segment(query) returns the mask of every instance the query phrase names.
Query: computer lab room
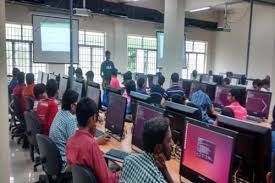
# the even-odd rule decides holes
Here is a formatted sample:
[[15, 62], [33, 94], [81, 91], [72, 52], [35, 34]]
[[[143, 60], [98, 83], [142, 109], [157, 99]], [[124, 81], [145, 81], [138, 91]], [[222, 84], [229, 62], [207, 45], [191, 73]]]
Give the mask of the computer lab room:
[[0, 0], [0, 183], [275, 183], [275, 91], [275, 0]]

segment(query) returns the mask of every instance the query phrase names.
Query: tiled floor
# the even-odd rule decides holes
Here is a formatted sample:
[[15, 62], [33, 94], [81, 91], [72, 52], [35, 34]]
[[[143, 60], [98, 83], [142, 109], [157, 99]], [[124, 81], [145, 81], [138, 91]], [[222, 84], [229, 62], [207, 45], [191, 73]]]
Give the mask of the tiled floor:
[[11, 162], [11, 168], [10, 179], [10, 183], [33, 183], [37, 181], [40, 174], [42, 173], [41, 166], [38, 167], [38, 171], [36, 172], [33, 171], [33, 164], [30, 158], [29, 152], [28, 148], [27, 150], [23, 150], [21, 146], [16, 143], [16, 140], [12, 141], [13, 140], [10, 140]]

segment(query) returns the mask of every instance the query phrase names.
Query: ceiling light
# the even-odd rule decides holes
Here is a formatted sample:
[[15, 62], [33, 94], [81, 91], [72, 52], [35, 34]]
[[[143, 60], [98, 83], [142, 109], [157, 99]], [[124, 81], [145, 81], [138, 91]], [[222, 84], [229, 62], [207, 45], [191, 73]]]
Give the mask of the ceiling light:
[[195, 12], [202, 11], [210, 9], [210, 6], [207, 7], [199, 8], [191, 10], [189, 11], [191, 12]]

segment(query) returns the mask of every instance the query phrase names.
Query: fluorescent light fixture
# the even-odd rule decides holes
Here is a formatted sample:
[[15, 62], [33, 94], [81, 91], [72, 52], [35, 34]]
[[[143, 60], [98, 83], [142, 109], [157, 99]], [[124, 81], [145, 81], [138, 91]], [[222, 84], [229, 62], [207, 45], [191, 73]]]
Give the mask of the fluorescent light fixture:
[[210, 6], [206, 6], [208, 7], [199, 8], [191, 10], [189, 11], [192, 12], [197, 12], [206, 10], [210, 9]]

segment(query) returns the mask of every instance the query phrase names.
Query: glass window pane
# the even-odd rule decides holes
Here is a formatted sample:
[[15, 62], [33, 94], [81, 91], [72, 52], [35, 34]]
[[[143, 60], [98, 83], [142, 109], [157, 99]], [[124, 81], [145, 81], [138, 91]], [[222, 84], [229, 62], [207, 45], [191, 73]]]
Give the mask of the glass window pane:
[[90, 32], [86, 32], [86, 45], [97, 46], [104, 46], [105, 42], [105, 37], [104, 33]]
[[79, 31], [79, 44], [85, 44], [85, 43], [84, 40], [85, 42], [84, 36], [85, 38], [85, 32], [83, 31]]
[[156, 38], [152, 38], [144, 37], [143, 42], [143, 49], [157, 49], [156, 46], [157, 48], [157, 43]]
[[193, 72], [192, 71], [196, 69], [196, 54], [189, 54], [188, 67], [189, 73], [188, 74], [189, 76], [187, 77], [191, 78], [191, 75], [189, 75]]
[[148, 61], [147, 70], [147, 74], [156, 74], [156, 53], [158, 52], [154, 51], [148, 51]]
[[193, 50], [193, 41], [186, 41], [186, 51], [188, 52], [192, 52]]
[[28, 41], [32, 41], [33, 39], [33, 35], [31, 34], [33, 34], [32, 30], [32, 26], [23, 25], [22, 28], [22, 39]]
[[6, 27], [6, 39], [21, 40], [21, 25], [19, 24], [8, 24], [7, 22]]
[[144, 73], [144, 50], [139, 50], [138, 48], [137, 53], [137, 65], [136, 72], [139, 73]]
[[128, 41], [127, 45], [128, 43], [128, 48], [142, 48], [142, 37], [134, 36], [128, 36]]
[[[39, 71], [46, 72], [47, 72], [47, 64], [35, 63], [32, 63], [32, 73], [35, 75], [35, 79], [37, 82], [38, 77], [38, 73]], [[32, 56], [31, 58], [32, 62], [33, 62], [33, 45], [32, 47]]]
[[182, 78], [184, 79], [188, 79], [188, 73], [187, 69], [182, 69]]
[[30, 48], [29, 43], [16, 42], [15, 45], [15, 66], [20, 69], [20, 71], [27, 73], [31, 72], [30, 71]]
[[87, 71], [91, 70], [91, 49], [90, 47], [86, 47], [80, 46], [79, 49], [79, 66], [82, 70], [84, 75]]
[[132, 72], [136, 72], [136, 61], [137, 53], [137, 49], [129, 48], [128, 49], [128, 70]]
[[203, 54], [198, 54], [197, 57], [197, 69], [198, 73], [203, 73], [206, 71], [204, 70], [205, 64], [205, 55]]
[[8, 75], [12, 75], [13, 64], [12, 63], [12, 42], [6, 42], [6, 51], [7, 67], [7, 73]]
[[204, 42], [194, 42], [194, 52], [205, 53], [206, 47], [206, 43]]
[[102, 82], [102, 79], [100, 75], [100, 71], [101, 63], [103, 62], [104, 58], [104, 49], [102, 48], [93, 48], [92, 51], [92, 71], [93, 71], [95, 76], [94, 78], [95, 82]]

